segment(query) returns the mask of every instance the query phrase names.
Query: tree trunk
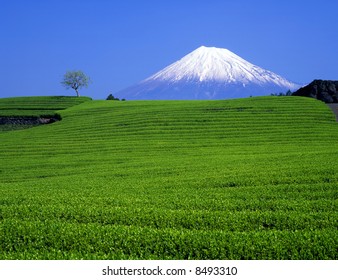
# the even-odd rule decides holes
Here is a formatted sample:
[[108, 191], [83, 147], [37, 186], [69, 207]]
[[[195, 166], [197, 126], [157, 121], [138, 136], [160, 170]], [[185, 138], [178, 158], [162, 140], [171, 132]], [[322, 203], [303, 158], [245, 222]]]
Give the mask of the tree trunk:
[[80, 97], [80, 95], [77, 89], [75, 89], [77, 96], [78, 97]]

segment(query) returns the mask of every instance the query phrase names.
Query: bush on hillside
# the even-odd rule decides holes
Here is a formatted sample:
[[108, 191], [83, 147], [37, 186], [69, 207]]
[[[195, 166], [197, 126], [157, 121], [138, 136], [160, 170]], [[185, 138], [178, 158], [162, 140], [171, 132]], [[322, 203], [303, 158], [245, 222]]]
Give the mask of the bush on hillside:
[[[116, 97], [115, 97], [111, 94], [110, 93], [106, 99], [107, 100], [113, 100], [120, 101], [120, 99]], [[125, 101], [125, 99], [121, 99], [121, 101]]]
[[293, 93], [289, 90], [285, 93], [280, 92], [282, 93], [271, 93], [271, 96], [291, 96], [292, 94]]

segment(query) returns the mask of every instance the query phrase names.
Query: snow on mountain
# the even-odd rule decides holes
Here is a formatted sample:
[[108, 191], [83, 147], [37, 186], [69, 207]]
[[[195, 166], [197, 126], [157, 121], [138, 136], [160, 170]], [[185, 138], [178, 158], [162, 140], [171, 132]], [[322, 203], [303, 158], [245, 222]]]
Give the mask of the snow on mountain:
[[218, 99], [235, 98], [264, 95], [268, 95], [272, 93], [286, 92], [288, 90], [297, 90], [300, 86], [287, 80], [281, 76], [252, 64], [226, 49], [202, 46], [184, 57], [148, 78], [130, 87], [115, 94], [121, 98], [125, 98], [129, 100], [151, 100], [210, 99]]

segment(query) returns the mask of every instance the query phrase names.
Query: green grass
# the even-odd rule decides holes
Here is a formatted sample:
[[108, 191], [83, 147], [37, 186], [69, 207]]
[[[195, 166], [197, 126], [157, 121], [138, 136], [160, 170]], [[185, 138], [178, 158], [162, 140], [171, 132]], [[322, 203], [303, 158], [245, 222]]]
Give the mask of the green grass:
[[79, 104], [88, 101], [92, 99], [86, 97], [82, 97], [54, 96], [37, 96], [35, 97], [27, 97], [5, 98], [0, 98], [0, 116], [39, 116], [44, 115], [53, 114], [57, 111], [65, 109]]
[[[297, 97], [261, 97], [222, 101], [89, 101], [76, 105], [44, 105], [39, 108], [61, 109], [62, 121], [56, 123], [23, 130], [0, 132], [0, 259], [337, 259], [338, 239], [337, 227], [338, 141], [338, 125], [330, 109], [323, 103], [313, 99]], [[5, 101], [1, 107], [10, 110], [19, 105], [15, 99]], [[36, 107], [34, 99], [30, 106]]]
[[[0, 119], [3, 117], [21, 118], [24, 117], [47, 117], [58, 116], [57, 112], [90, 100], [92, 100], [87, 97], [83, 97], [53, 96], [39, 96], [35, 97], [27, 97], [5, 98], [0, 98]], [[37, 125], [19, 123], [13, 124], [12, 122], [8, 124], [0, 125], [0, 131], [6, 131], [20, 129], [24, 129], [32, 127]]]

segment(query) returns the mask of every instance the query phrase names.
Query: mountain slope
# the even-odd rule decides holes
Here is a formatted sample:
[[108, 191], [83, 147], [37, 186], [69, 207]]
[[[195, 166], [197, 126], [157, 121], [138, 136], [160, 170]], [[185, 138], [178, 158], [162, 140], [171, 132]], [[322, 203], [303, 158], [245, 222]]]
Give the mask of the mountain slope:
[[267, 95], [271, 93], [283, 92], [299, 88], [299, 86], [272, 72], [261, 68], [248, 62], [230, 51], [226, 49], [203, 46], [185, 56], [180, 60], [172, 64], [148, 78], [135, 85], [128, 88], [117, 93], [118, 96], [129, 99], [163, 99], [220, 99]]

